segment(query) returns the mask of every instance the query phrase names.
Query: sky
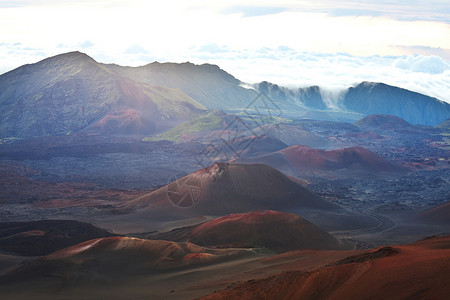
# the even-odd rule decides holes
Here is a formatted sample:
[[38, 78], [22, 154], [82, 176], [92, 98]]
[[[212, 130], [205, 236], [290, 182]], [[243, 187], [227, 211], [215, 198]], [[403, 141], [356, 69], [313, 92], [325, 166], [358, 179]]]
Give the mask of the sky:
[[76, 50], [86, 53], [100, 62], [134, 66], [143, 65], [153, 61], [207, 63], [215, 64], [244, 82], [255, 83], [264, 80], [289, 87], [322, 86], [333, 92], [363, 81], [376, 81], [398, 86], [439, 98], [450, 103], [450, 1], [385, 0], [377, 1], [363, 1], [239, 0], [218, 1], [212, 0], [166, 0], [162, 1], [144, 0], [121, 1], [117, 0], [28, 0], [8, 1], [0, 0], [0, 74], [28, 63], [33, 63], [50, 56]]

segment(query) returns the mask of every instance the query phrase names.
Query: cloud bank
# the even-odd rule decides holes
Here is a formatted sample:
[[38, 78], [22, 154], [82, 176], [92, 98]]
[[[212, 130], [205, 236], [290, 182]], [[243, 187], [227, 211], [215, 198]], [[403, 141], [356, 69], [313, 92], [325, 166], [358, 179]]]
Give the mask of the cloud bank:
[[399, 56], [356, 56], [344, 53], [333, 53], [299, 52], [286, 46], [275, 48], [263, 48], [256, 50], [248, 50], [234, 51], [229, 48], [227, 52], [213, 53], [206, 51], [192, 53], [192, 57], [197, 57], [193, 61], [197, 63], [207, 62], [217, 64], [242, 81], [252, 83], [266, 81], [293, 88], [317, 85], [334, 92], [341, 89], [347, 88], [363, 81], [381, 82], [404, 88], [431, 96], [450, 103], [450, 62], [438, 56], [429, 56], [416, 54]]

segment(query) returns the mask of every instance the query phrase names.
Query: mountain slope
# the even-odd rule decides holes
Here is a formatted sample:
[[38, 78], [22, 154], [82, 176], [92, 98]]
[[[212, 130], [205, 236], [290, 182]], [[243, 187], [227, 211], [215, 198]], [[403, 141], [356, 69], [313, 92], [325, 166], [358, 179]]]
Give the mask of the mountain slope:
[[419, 215], [418, 217], [423, 220], [431, 223], [438, 224], [450, 224], [450, 201], [437, 206], [431, 208], [426, 210]]
[[324, 110], [328, 108], [323, 99], [318, 86], [312, 86], [304, 88], [299, 88], [294, 90], [283, 87], [278, 86], [277, 84], [270, 83], [266, 81], [262, 82], [254, 85], [254, 86], [258, 91], [266, 94], [270, 98], [275, 101], [283, 103], [289, 102], [298, 106], [311, 109]]
[[259, 94], [254, 90], [243, 88], [240, 81], [217, 66], [209, 64], [195, 65], [188, 62], [179, 64], [175, 63], [162, 63], [154, 62], [138, 68], [123, 67], [114, 65], [109, 65], [108, 67], [123, 76], [139, 82], [155, 85], [178, 89], [194, 99], [204, 106], [210, 109], [243, 109]]
[[160, 134], [155, 137], [143, 139], [147, 141], [156, 140], [167, 140], [177, 142], [193, 139], [200, 139], [208, 141], [212, 139], [211, 135], [212, 131], [226, 128], [236, 117], [229, 115], [217, 110], [212, 110], [201, 114], [191, 120], [176, 126], [167, 131]]
[[71, 52], [46, 59], [35, 64], [23, 66], [0, 76], [0, 107], [2, 107], [0, 122], [0, 137], [25, 137], [49, 135], [61, 135], [80, 131], [89, 127], [89, 132], [112, 133], [152, 133], [165, 129], [171, 123], [189, 119], [194, 115], [204, 110], [202, 106], [189, 97], [177, 90], [140, 83], [124, 77], [110, 70], [107, 65], [100, 64], [85, 54], [78, 52]]
[[218, 215], [264, 209], [285, 210], [307, 208], [330, 210], [339, 209], [337, 206], [322, 199], [299, 184], [293, 181], [277, 170], [264, 165], [250, 165], [217, 163], [213, 165], [197, 171], [149, 194], [140, 197], [126, 204], [128, 207], [136, 209], [136, 213], [150, 215], [159, 218], [165, 217], [196, 216], [204, 214], [209, 215]]
[[256, 89], [243, 87], [243, 83], [217, 66], [208, 64], [196, 65], [189, 63], [153, 63], [140, 67], [124, 67], [116, 65], [99, 63], [85, 54], [78, 52], [70, 52], [45, 59], [37, 63], [23, 66], [0, 76], [0, 138], [11, 137], [26, 137], [50, 135], [62, 135], [84, 130], [90, 133], [153, 135], [162, 132], [191, 119], [206, 109], [241, 110], [250, 105], [249, 112], [255, 113], [255, 108], [263, 104], [254, 102], [261, 93], [267, 94], [266, 104], [275, 111], [277, 116], [285, 115], [295, 117], [328, 119], [336, 117], [342, 118], [346, 115], [390, 114], [398, 116], [413, 124], [435, 125], [450, 118], [450, 105], [431, 97], [379, 83], [364, 82], [349, 89], [339, 104], [347, 111], [330, 111], [319, 87], [315, 86], [293, 90], [265, 82], [255, 85]]
[[349, 88], [343, 100], [342, 104], [349, 110], [367, 115], [376, 114], [381, 114], [394, 115], [403, 119], [412, 124], [416, 124], [429, 125], [433, 126], [444, 121], [450, 117], [450, 104], [428, 96], [400, 88], [381, 83], [363, 82], [356, 86]]
[[391, 115], [373, 114], [375, 115], [370, 115], [354, 123], [357, 127], [363, 130], [414, 130], [415, 127], [399, 117]]
[[407, 168], [385, 159], [362, 147], [354, 147], [328, 151], [324, 150], [310, 148], [306, 146], [299, 145], [295, 145], [270, 154], [265, 154], [258, 157], [248, 158], [247, 161], [254, 162], [265, 163], [274, 167], [283, 169], [288, 168], [305, 172], [328, 171], [340, 171], [347, 173], [355, 171], [361, 173], [373, 174], [382, 173], [403, 173], [408, 172]]
[[352, 168], [365, 170], [373, 172], [404, 172], [407, 170], [399, 165], [397, 165], [382, 158], [370, 151], [361, 147], [354, 147], [328, 151], [313, 149], [302, 146], [293, 146], [280, 151], [291, 163], [295, 167], [299, 169], [320, 170], [327, 170], [350, 169]]
[[265, 278], [241, 283], [234, 287], [200, 298], [217, 300], [224, 299], [444, 299], [450, 294], [450, 279], [448, 272], [450, 265], [450, 238], [448, 237], [433, 238], [408, 245], [378, 248], [368, 253], [363, 253], [348, 257], [327, 266], [310, 271], [289, 271]]
[[197, 226], [184, 228], [175, 229], [169, 232], [159, 234], [151, 238], [179, 241], [188, 241], [198, 245], [211, 246], [222, 248], [264, 247], [276, 252], [283, 252], [300, 249], [342, 249], [346, 247], [332, 236], [306, 220], [294, 214], [268, 210], [237, 214], [233, 214], [213, 219]]
[[66, 220], [45, 220], [41, 221], [21, 222], [0, 222], [0, 251], [8, 253], [13, 253], [17, 255], [32, 256], [45, 255], [57, 250], [88, 240], [95, 238], [105, 237], [109, 237], [114, 235], [104, 230], [96, 227], [90, 224], [76, 221]]
[[[0, 293], [14, 285], [25, 286], [32, 285], [35, 292], [46, 293], [50, 290], [57, 291], [64, 289], [82, 286], [88, 289], [93, 285], [98, 289], [110, 287], [111, 283], [119, 284], [130, 283], [130, 279], [139, 281], [153, 274], [157, 275], [168, 270], [179, 269], [217, 263], [239, 258], [257, 256], [251, 250], [215, 249], [209, 249], [189, 243], [179, 243], [156, 240], [146, 240], [124, 237], [110, 237], [90, 240], [52, 253], [40, 259], [32, 261], [1, 277], [0, 284]], [[115, 298], [112, 294], [108, 298]]]
[[447, 132], [450, 132], [450, 119], [447, 120], [435, 126], [435, 128], [438, 128], [443, 130]]
[[[71, 131], [77, 131], [94, 122], [109, 111], [110, 107], [118, 101], [119, 90], [114, 80], [107, 71], [101, 68], [93, 59], [82, 53], [74, 52], [49, 58], [32, 65], [26, 65], [0, 76], [0, 104], [2, 108], [0, 122], [0, 133], [1, 137], [13, 136], [18, 137], [65, 134]], [[95, 80], [96, 84], [92, 84]]]

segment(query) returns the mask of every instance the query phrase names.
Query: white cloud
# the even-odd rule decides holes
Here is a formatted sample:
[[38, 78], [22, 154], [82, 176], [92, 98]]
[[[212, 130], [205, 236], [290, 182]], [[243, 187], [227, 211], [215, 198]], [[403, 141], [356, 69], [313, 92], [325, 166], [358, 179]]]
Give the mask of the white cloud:
[[394, 66], [405, 70], [409, 70], [415, 72], [419, 72], [431, 74], [441, 74], [445, 71], [450, 69], [450, 64], [444, 60], [440, 57], [436, 56], [427, 56], [415, 55], [413, 56], [409, 56], [405, 58], [399, 58], [394, 61]]
[[439, 57], [415, 55], [405, 56], [357, 56], [346, 54], [340, 54], [308, 52], [287, 52], [265, 47], [256, 51], [244, 50], [236, 52], [232, 51], [195, 59], [195, 53], [191, 53], [191, 61], [198, 63], [207, 62], [217, 64], [240, 80], [250, 83], [254, 83], [266, 80], [281, 85], [292, 87], [301, 87], [315, 85], [322, 86], [328, 90], [327, 98], [331, 101], [337, 97], [339, 91], [362, 81], [369, 81], [380, 82], [408, 89], [438, 98], [450, 103], [450, 71], [449, 62]]
[[90, 41], [88, 40], [84, 41], [86, 42], [80, 43], [80, 47], [84, 49], [89, 48], [94, 46], [94, 44]]
[[148, 50], [141, 46], [137, 44], [134, 44], [130, 46], [124, 51], [127, 54], [148, 54], [149, 52]]

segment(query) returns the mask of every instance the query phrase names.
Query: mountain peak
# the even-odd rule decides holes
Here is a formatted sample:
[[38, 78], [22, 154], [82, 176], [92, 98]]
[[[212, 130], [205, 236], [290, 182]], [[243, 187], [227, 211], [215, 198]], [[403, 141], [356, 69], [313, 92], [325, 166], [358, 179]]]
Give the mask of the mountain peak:
[[96, 62], [94, 59], [85, 53], [78, 51], [71, 51], [73, 52], [69, 52], [56, 55], [43, 60], [43, 61], [40, 62], [57, 61], [63, 61], [66, 63], [71, 63], [76, 61], [91, 62]]
[[59, 54], [52, 57], [72, 57], [76, 58], [93, 59], [90, 56], [83, 52], [78, 51], [76, 50], [77, 51], [72, 51], [64, 53]]

